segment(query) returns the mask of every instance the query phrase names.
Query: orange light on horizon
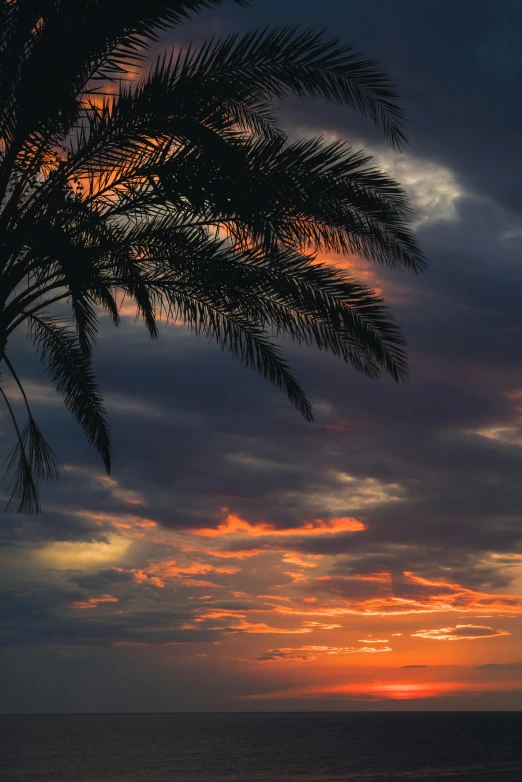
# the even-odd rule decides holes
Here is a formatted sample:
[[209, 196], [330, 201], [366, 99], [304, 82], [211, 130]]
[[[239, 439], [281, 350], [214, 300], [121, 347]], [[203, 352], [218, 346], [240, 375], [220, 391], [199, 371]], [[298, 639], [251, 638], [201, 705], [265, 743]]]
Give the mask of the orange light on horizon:
[[451, 694], [455, 695], [470, 693], [495, 692], [503, 692], [513, 690], [513, 682], [490, 682], [448, 681], [417, 682], [413, 683], [400, 681], [386, 683], [381, 681], [373, 682], [322, 685], [284, 690], [268, 693], [261, 693], [233, 696], [235, 700], [284, 700], [288, 699], [309, 700], [318, 700], [341, 699], [361, 701], [414, 700], [429, 698], [435, 698]]

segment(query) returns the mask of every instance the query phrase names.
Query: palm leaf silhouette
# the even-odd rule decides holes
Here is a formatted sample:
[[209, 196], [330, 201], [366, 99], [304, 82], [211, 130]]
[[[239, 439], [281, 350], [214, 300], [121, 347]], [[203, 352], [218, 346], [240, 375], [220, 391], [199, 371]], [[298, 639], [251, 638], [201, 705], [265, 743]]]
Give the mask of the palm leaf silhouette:
[[277, 105], [292, 97], [320, 99], [341, 104], [368, 117], [395, 148], [405, 142], [404, 117], [393, 85], [377, 65], [341, 42], [315, 30], [265, 28], [185, 48], [150, 63], [148, 49], [164, 32], [203, 9], [221, 4], [217, 0], [128, 0], [111, 9], [104, 0], [0, 0], [0, 355], [23, 398], [27, 419], [21, 427], [4, 385], [0, 391], [15, 426], [16, 444], [5, 462], [13, 508], [27, 513], [40, 511], [38, 483], [59, 480], [59, 462], [36, 424], [22, 383], [6, 351], [12, 333], [23, 327], [64, 403], [110, 471], [110, 436], [102, 395], [91, 364], [101, 310], [119, 325], [118, 296], [132, 300], [152, 338], [158, 337], [157, 317], [176, 319], [255, 370], [280, 389], [307, 420], [312, 420], [312, 408], [276, 341], [280, 336], [330, 352], [373, 379], [385, 371], [398, 382], [407, 378], [406, 344], [382, 299], [347, 273], [319, 261], [321, 252], [353, 253], [380, 264], [421, 272], [424, 258], [409, 227], [410, 207], [401, 187], [372, 164], [371, 158], [340, 143], [317, 138], [289, 142]]

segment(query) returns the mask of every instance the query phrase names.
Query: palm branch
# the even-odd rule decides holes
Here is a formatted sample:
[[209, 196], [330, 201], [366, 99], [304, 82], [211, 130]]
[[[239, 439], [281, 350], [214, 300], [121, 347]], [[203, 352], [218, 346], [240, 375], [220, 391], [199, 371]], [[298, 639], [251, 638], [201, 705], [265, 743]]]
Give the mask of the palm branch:
[[59, 463], [36, 423], [25, 391], [7, 349], [11, 334], [23, 327], [66, 406], [110, 471], [110, 437], [102, 396], [91, 362], [102, 311], [119, 325], [118, 295], [132, 299], [152, 338], [156, 338], [158, 316], [177, 320], [256, 370], [282, 391], [307, 420], [312, 420], [312, 408], [277, 341], [281, 336], [332, 353], [372, 379], [388, 372], [397, 382], [407, 378], [406, 344], [382, 299], [346, 272], [320, 262], [320, 252], [353, 253], [374, 262], [421, 272], [425, 262], [409, 226], [410, 206], [400, 186], [373, 165], [371, 158], [339, 142], [327, 143], [322, 137], [290, 143], [278, 106], [291, 97], [332, 101], [366, 115], [396, 148], [405, 141], [402, 113], [394, 87], [377, 66], [340, 41], [313, 30], [292, 28], [256, 30], [185, 48], [149, 63], [147, 48], [196, 11], [219, 4], [219, 0], [127, 0], [111, 11], [103, 0], [0, 0], [0, 355], [24, 401], [27, 423], [20, 425], [4, 385], [0, 391], [13, 422], [17, 441], [6, 461], [12, 505], [22, 512], [39, 511], [38, 482], [58, 480]]

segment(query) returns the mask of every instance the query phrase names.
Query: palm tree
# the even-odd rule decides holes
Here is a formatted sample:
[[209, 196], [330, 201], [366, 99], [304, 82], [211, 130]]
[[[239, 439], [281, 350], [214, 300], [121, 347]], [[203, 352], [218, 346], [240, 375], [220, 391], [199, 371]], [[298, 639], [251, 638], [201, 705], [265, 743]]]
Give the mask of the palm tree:
[[[350, 252], [395, 268], [422, 270], [423, 257], [408, 226], [410, 211], [401, 187], [370, 165], [371, 158], [344, 145], [317, 138], [290, 143], [274, 104], [291, 97], [326, 99], [349, 107], [369, 117], [396, 148], [405, 140], [396, 93], [384, 73], [349, 47], [314, 31], [294, 28], [258, 30], [166, 54], [147, 66], [147, 50], [162, 33], [200, 9], [219, 4], [221, 0], [129, 0], [108, 4], [102, 0], [0, 0], [0, 357], [23, 397], [28, 420], [19, 425], [4, 385], [0, 391], [16, 430], [16, 444], [7, 461], [12, 506], [20, 512], [39, 512], [38, 482], [58, 480], [60, 464], [42, 435], [8, 350], [10, 336], [23, 326], [59, 394], [110, 471], [110, 437], [102, 397], [91, 362], [100, 313], [119, 325], [121, 296], [133, 301], [152, 338], [157, 338], [157, 317], [180, 320], [282, 389], [307, 421], [312, 419], [311, 406], [274, 340], [279, 334], [331, 352], [372, 378], [384, 371], [399, 382], [408, 374], [403, 339], [381, 299], [346, 273], [316, 260], [319, 251]], [[141, 78], [131, 76], [140, 67]]]

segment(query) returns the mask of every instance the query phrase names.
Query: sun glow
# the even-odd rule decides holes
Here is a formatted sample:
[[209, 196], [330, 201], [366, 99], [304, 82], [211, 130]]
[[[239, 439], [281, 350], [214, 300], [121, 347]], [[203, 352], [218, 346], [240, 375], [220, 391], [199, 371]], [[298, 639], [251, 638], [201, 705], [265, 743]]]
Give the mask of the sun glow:
[[53, 542], [40, 549], [35, 550], [32, 555], [40, 565], [47, 567], [61, 569], [83, 568], [88, 569], [119, 562], [123, 558], [131, 543], [128, 539], [118, 535], [112, 535], [104, 542]]
[[411, 700], [438, 698], [445, 695], [488, 692], [507, 691], [512, 688], [512, 684], [507, 682], [482, 682], [448, 681], [417, 682], [413, 683], [400, 681], [392, 682], [351, 682], [346, 684], [322, 685], [277, 691], [268, 693], [259, 693], [235, 697], [239, 700], [251, 700], [255, 701], [268, 700], [327, 700], [334, 699], [361, 701]]

